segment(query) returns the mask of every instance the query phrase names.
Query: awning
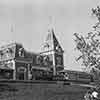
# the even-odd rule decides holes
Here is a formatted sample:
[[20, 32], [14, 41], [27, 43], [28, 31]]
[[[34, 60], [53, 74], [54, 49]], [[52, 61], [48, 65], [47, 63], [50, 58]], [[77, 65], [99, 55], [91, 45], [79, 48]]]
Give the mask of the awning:
[[24, 59], [18, 58], [14, 60], [17, 62], [22, 63], [31, 64], [32, 62], [32, 60], [31, 59], [27, 59], [23, 58]]

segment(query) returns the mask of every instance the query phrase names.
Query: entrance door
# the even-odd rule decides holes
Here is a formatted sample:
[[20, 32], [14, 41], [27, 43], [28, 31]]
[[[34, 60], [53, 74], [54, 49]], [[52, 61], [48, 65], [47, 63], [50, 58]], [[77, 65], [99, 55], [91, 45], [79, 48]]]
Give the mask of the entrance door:
[[21, 66], [18, 70], [18, 79], [21, 80], [26, 80], [26, 68], [22, 67]]
[[19, 75], [18, 79], [20, 80], [24, 80], [24, 75], [25, 77], [24, 73], [19, 73], [18, 77]]

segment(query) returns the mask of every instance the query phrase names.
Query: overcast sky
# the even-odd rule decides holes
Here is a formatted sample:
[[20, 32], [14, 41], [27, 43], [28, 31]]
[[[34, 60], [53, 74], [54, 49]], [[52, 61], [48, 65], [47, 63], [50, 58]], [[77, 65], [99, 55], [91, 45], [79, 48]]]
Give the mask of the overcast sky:
[[[65, 54], [64, 60], [66, 68], [71, 69], [79, 69], [80, 71], [81, 67], [80, 64], [75, 62], [75, 57], [76, 55], [74, 49], [75, 45], [74, 44], [73, 37], [74, 39], [73, 34], [75, 32], [85, 34], [88, 32], [92, 30], [92, 25], [95, 24], [96, 20], [94, 16], [93, 18], [91, 15], [91, 8], [93, 8], [100, 4], [99, 0], [0, 0], [0, 45], [2, 45], [10, 42], [15, 41], [19, 43], [22, 43], [27, 50], [30, 50], [37, 53], [40, 49], [40, 47], [43, 43], [46, 37], [49, 26], [51, 23], [54, 28], [55, 33], [63, 48], [64, 48]], [[52, 21], [50, 20], [50, 16], [52, 16]]]

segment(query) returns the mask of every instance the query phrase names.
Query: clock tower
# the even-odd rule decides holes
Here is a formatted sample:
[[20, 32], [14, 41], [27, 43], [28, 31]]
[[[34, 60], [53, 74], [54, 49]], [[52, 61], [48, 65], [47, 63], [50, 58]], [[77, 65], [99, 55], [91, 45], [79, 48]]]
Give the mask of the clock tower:
[[42, 47], [42, 52], [40, 54], [44, 56], [45, 55], [49, 57], [50, 65], [49, 67], [51, 67], [53, 71], [53, 73], [55, 76], [57, 72], [63, 70], [64, 68], [64, 63], [63, 54], [64, 52], [56, 37], [54, 33], [54, 31], [55, 30], [52, 29], [48, 30], [48, 32], [45, 42]]

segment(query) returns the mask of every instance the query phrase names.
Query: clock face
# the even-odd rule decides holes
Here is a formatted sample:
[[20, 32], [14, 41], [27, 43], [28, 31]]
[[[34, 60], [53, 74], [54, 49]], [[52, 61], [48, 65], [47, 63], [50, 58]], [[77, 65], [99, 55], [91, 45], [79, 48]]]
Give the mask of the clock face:
[[57, 57], [57, 65], [61, 65], [61, 57]]
[[62, 55], [56, 55], [56, 65], [63, 65], [63, 60]]

